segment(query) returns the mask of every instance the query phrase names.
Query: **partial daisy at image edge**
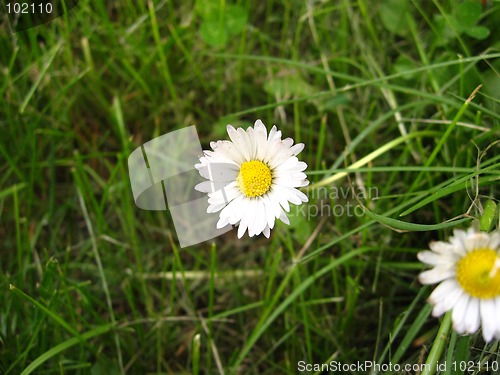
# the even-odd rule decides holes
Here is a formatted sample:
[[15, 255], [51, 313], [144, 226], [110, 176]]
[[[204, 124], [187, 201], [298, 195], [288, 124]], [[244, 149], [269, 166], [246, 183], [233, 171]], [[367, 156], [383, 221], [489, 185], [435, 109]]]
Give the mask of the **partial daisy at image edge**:
[[209, 143], [212, 150], [203, 150], [204, 156], [200, 157], [200, 163], [195, 165], [201, 176], [208, 180], [196, 185], [195, 189], [208, 195], [208, 213], [220, 212], [217, 228], [223, 228], [229, 224], [238, 226], [237, 237], [241, 238], [246, 231], [250, 237], [264, 234], [268, 239], [277, 219], [289, 225], [290, 223], [286, 213], [290, 211], [290, 204], [299, 205], [308, 201], [307, 196], [298, 189], [309, 184], [305, 172], [307, 164], [296, 157], [305, 148], [303, 143], [294, 144], [293, 138], [282, 139], [282, 132], [274, 125], [269, 132], [261, 120], [256, 120], [253, 127], [249, 126], [246, 130], [227, 125], [227, 130], [230, 140], [221, 140]]
[[482, 325], [482, 334], [485, 341], [489, 342], [495, 339], [500, 340], [500, 232], [490, 233], [478, 232], [471, 228], [466, 231], [462, 230], [454, 230], [454, 235], [449, 238], [449, 242], [437, 241], [430, 243], [430, 250], [419, 252], [417, 256], [420, 261], [434, 267], [419, 274], [420, 284], [439, 284], [429, 296], [429, 301], [433, 306], [433, 316], [437, 317], [452, 309], [453, 328], [459, 334], [474, 334]]

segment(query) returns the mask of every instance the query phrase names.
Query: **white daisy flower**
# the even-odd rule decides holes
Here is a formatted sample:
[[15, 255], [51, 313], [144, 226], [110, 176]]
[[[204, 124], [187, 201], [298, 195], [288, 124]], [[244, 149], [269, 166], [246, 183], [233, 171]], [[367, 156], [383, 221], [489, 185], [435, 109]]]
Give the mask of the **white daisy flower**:
[[281, 139], [282, 134], [274, 125], [269, 133], [261, 120], [257, 120], [254, 125], [246, 130], [228, 125], [227, 131], [231, 141], [224, 140], [210, 143], [212, 151], [204, 151], [204, 156], [200, 158], [200, 163], [195, 165], [201, 176], [209, 180], [196, 185], [196, 190], [208, 193], [208, 213], [220, 212], [217, 226], [218, 230], [228, 225], [238, 225], [238, 238], [242, 237], [247, 230], [250, 237], [263, 233], [268, 238], [277, 218], [289, 225], [289, 220], [285, 212], [290, 212], [290, 203], [298, 205], [308, 201], [307, 196], [297, 189], [309, 184], [304, 171], [308, 165], [296, 157], [304, 148], [304, 143], [295, 144], [291, 138]]
[[455, 331], [460, 334], [471, 334], [477, 331], [481, 324], [483, 337], [486, 342], [496, 339], [500, 339], [500, 232], [489, 234], [468, 229], [468, 231], [456, 230], [448, 242], [430, 242], [430, 251], [423, 251], [418, 253], [418, 259], [422, 262], [433, 266], [432, 269], [422, 272], [419, 276], [419, 281], [423, 284], [431, 284], [440, 283], [430, 295], [429, 300], [434, 306], [433, 311], [433, 316], [439, 316], [452, 309], [452, 320]]

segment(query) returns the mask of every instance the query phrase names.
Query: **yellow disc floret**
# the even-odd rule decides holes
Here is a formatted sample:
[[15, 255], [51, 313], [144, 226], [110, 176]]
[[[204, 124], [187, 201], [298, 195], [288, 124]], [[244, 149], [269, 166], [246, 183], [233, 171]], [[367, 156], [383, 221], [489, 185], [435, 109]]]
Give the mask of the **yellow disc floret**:
[[265, 194], [271, 188], [272, 176], [270, 168], [264, 163], [258, 160], [253, 160], [251, 161], [247, 161], [242, 164], [237, 179], [240, 191], [247, 197], [257, 197]]
[[471, 296], [482, 299], [488, 299], [500, 296], [500, 256], [495, 250], [489, 249], [477, 249], [465, 255], [457, 264], [456, 271], [456, 278], [463, 289]]

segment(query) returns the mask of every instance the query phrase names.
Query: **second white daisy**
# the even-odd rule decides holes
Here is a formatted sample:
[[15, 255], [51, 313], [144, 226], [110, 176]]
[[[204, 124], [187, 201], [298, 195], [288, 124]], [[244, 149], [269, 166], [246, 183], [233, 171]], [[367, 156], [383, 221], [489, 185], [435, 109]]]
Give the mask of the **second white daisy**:
[[257, 120], [253, 127], [235, 129], [231, 124], [226, 127], [231, 141], [224, 140], [210, 143], [212, 151], [204, 151], [204, 156], [200, 158], [200, 163], [195, 166], [201, 175], [208, 180], [197, 185], [196, 190], [208, 193], [208, 213], [220, 212], [217, 228], [222, 228], [229, 224], [238, 226], [238, 238], [242, 237], [247, 230], [250, 237], [263, 233], [268, 238], [277, 218], [289, 225], [287, 214], [290, 209], [289, 203], [298, 205], [308, 201], [307, 196], [296, 188], [305, 186], [309, 183], [304, 172], [308, 165], [296, 157], [304, 148], [304, 143], [295, 144], [291, 138], [281, 139], [282, 133], [274, 125], [269, 133], [261, 120]]
[[429, 301], [434, 305], [433, 316], [439, 316], [448, 310], [452, 310], [453, 328], [460, 334], [466, 333], [471, 334], [477, 331], [481, 324], [484, 341], [488, 342], [495, 338], [500, 340], [500, 233], [488, 234], [470, 229], [466, 232], [461, 230], [455, 230], [449, 242], [431, 242], [430, 247], [431, 251], [425, 251], [418, 253], [419, 260], [435, 267], [420, 274], [419, 279], [422, 284], [431, 284], [440, 283], [429, 297]]

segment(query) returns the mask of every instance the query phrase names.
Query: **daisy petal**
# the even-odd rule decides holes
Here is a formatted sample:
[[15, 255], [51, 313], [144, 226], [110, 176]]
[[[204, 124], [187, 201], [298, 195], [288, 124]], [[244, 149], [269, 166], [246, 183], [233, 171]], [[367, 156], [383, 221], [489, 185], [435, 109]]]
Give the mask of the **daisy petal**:
[[495, 315], [495, 303], [493, 299], [484, 299], [486, 300], [481, 300], [480, 305], [480, 309], [482, 325], [482, 329], [483, 337], [486, 342], [490, 342], [495, 335], [496, 327], [496, 321], [499, 317]]
[[467, 308], [470, 301], [471, 297], [465, 294], [463, 294], [458, 300], [455, 305], [453, 309], [452, 315], [453, 327], [457, 333], [462, 334], [464, 333], [467, 319], [466, 314]]
[[475, 298], [471, 298], [471, 300], [468, 306], [467, 310], [465, 314], [466, 316], [466, 320], [465, 329], [466, 333], [471, 334], [475, 333], [479, 329], [480, 321], [479, 300]]
[[455, 274], [455, 270], [450, 267], [439, 266], [429, 270], [420, 273], [419, 278], [420, 283], [424, 284], [434, 284], [442, 281], [449, 278], [453, 277]]

